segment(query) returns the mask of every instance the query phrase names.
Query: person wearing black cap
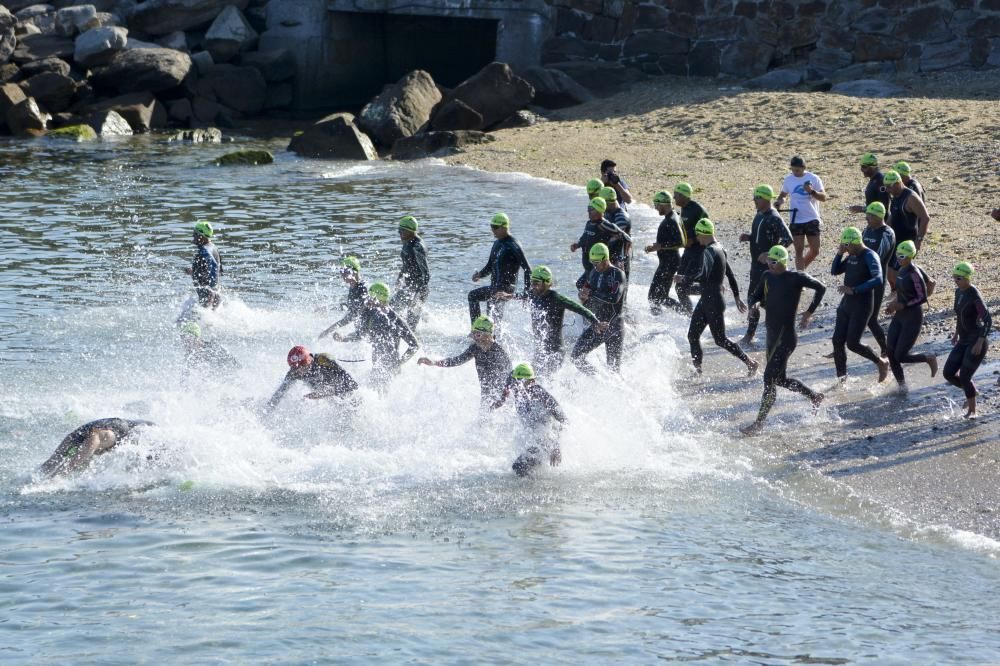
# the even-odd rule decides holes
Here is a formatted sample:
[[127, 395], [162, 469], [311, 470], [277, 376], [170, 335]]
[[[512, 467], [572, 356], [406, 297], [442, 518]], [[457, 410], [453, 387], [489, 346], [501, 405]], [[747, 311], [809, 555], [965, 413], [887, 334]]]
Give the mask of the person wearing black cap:
[[[791, 173], [785, 177], [775, 207], [780, 210], [787, 198], [790, 206], [791, 217], [789, 226], [792, 234], [795, 251], [796, 270], [804, 270], [818, 257], [820, 248], [821, 219], [819, 203], [827, 199], [822, 182], [818, 176], [806, 170], [805, 160], [796, 154], [790, 161]], [[805, 250], [807, 238], [809, 248]]]
[[601, 174], [601, 181], [607, 186], [612, 187], [616, 190], [617, 196], [617, 200], [623, 209], [627, 209], [627, 205], [632, 203], [632, 198], [629, 192], [628, 185], [617, 173], [617, 164], [612, 160], [606, 159], [601, 162], [600, 168]]

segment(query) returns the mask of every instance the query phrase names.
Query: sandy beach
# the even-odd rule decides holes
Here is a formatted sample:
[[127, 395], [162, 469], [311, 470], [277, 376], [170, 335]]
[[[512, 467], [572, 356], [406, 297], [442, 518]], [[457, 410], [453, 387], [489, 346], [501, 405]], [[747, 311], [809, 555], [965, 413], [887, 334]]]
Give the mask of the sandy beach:
[[[824, 234], [821, 255], [808, 271], [831, 286], [838, 283], [828, 274], [836, 236], [844, 225], [864, 226], [864, 216], [848, 212], [849, 205], [862, 203], [865, 181], [857, 161], [864, 152], [875, 151], [884, 167], [906, 159], [927, 192], [930, 221], [928, 236], [917, 262], [939, 281], [916, 350], [936, 353], [942, 366], [953, 330], [951, 268], [962, 259], [977, 265], [976, 283], [993, 311], [1000, 294], [1000, 263], [992, 256], [1000, 240], [1000, 225], [988, 216], [1000, 204], [1000, 76], [997, 72], [955, 72], [899, 82], [908, 92], [889, 99], [854, 98], [822, 92], [753, 92], [719, 81], [664, 77], [638, 83], [616, 95], [550, 114], [550, 122], [495, 133], [496, 141], [448, 158], [450, 163], [494, 171], [518, 172], [579, 185], [596, 176], [601, 159], [615, 158], [635, 200], [648, 205], [654, 193], [684, 179], [695, 187], [695, 197], [716, 221], [719, 239], [732, 253], [753, 217], [752, 188], [760, 182], [779, 187], [791, 156], [798, 153], [822, 180], [830, 199], [823, 205]], [[962, 418], [961, 391], [930, 375], [925, 366], [908, 366], [909, 396], [897, 395], [892, 377], [879, 386], [872, 364], [849, 353], [850, 382], [830, 394], [815, 424], [803, 398], [780, 389], [769, 432], [751, 441], [779, 463], [808, 467], [917, 525], [945, 525], [1000, 540], [1000, 506], [996, 484], [1000, 473], [1000, 425], [995, 369], [996, 352], [992, 349], [978, 375], [980, 417], [972, 422]], [[706, 376], [684, 389], [692, 394], [711, 384], [716, 399], [690, 401], [706, 418], [720, 419], [719, 403], [726, 404], [724, 430], [751, 422], [760, 399], [761, 379], [744, 379], [742, 368], [707, 340]], [[788, 373], [823, 391], [836, 383], [832, 360], [822, 357], [829, 352], [837, 294], [830, 289], [811, 329], [803, 333]], [[734, 263], [745, 291], [748, 262], [743, 257]], [[636, 245], [649, 243], [655, 230], [645, 230]], [[743, 326], [730, 326], [730, 337], [742, 336]]]

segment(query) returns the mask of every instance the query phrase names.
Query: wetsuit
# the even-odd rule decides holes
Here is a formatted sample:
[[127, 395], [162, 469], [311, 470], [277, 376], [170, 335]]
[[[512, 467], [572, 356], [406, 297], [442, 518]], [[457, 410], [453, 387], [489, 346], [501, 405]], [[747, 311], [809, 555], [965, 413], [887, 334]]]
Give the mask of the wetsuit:
[[192, 279], [196, 292], [199, 305], [206, 308], [217, 308], [221, 302], [219, 282], [222, 272], [221, 256], [213, 243], [209, 242], [197, 247], [192, 263]]
[[630, 274], [631, 252], [631, 231], [632, 227], [629, 214], [620, 207], [614, 211], [607, 211], [606, 218], [623, 233], [615, 238], [612, 245], [609, 245], [612, 263], [625, 271], [627, 278]]
[[717, 345], [739, 359], [750, 367], [752, 363], [740, 347], [726, 337], [724, 313], [726, 307], [723, 292], [723, 281], [727, 278], [735, 298], [739, 297], [739, 286], [728, 262], [726, 252], [718, 242], [714, 241], [702, 248], [700, 265], [694, 267], [684, 278], [685, 282], [699, 282], [701, 286], [701, 297], [693, 312], [688, 332], [688, 339], [695, 368], [701, 369], [703, 357], [700, 336], [708, 326]]
[[587, 305], [600, 322], [609, 322], [609, 328], [602, 334], [592, 325], [578, 338], [571, 355], [573, 361], [580, 370], [588, 374], [595, 374], [597, 370], [586, 360], [586, 355], [601, 345], [605, 344], [607, 364], [612, 371], [618, 372], [620, 368], [624, 335], [623, 323], [621, 314], [623, 305], [622, 299], [627, 285], [627, 279], [623, 271], [612, 264], [603, 273], [593, 267], [587, 276], [586, 286], [591, 290]]
[[757, 420], [763, 422], [775, 401], [778, 386], [800, 393], [814, 402], [818, 395], [796, 379], [787, 377], [787, 364], [798, 342], [796, 317], [802, 290], [808, 288], [814, 290], [814, 297], [807, 310], [810, 314], [815, 312], [825, 295], [826, 287], [820, 282], [806, 273], [788, 269], [779, 275], [768, 271], [748, 297], [750, 306], [758, 302], [766, 309], [767, 361], [763, 376], [764, 392]]
[[867, 184], [864, 192], [866, 209], [872, 203], [877, 201], [881, 203], [888, 209], [890, 201], [890, 195], [884, 184], [884, 174], [877, 169]]
[[882, 271], [882, 279], [879, 285], [873, 289], [873, 310], [867, 325], [873, 337], [879, 346], [881, 355], [885, 357], [887, 348], [885, 330], [879, 321], [879, 317], [884, 297], [887, 278], [887, 268], [891, 262], [895, 261], [895, 249], [897, 245], [894, 231], [888, 226], [883, 224], [878, 227], [866, 226], [862, 234], [863, 244], [878, 255]]
[[516, 297], [528, 301], [531, 316], [532, 330], [536, 343], [533, 365], [536, 372], [541, 375], [553, 374], [563, 364], [563, 342], [562, 338], [564, 315], [567, 310], [580, 315], [592, 324], [599, 320], [591, 310], [571, 299], [550, 288], [545, 295], [540, 297], [531, 292]]
[[[918, 216], [905, 208], [909, 197], [915, 195], [914, 191], [904, 187], [899, 196], [892, 197], [889, 207], [889, 216], [888, 223], [895, 233], [895, 242], [898, 244], [908, 240], [916, 242], [918, 231]], [[891, 266], [894, 270], [898, 270], [899, 266], [893, 255]]]
[[902, 364], [925, 363], [929, 360], [929, 356], [924, 354], [909, 354], [920, 333], [923, 319], [923, 304], [927, 302], [927, 278], [921, 268], [911, 264], [900, 269], [896, 279], [896, 301], [903, 307], [895, 312], [889, 326], [887, 344], [889, 362], [894, 378], [902, 384], [905, 378]]
[[[673, 209], [669, 215], [664, 217], [657, 230], [656, 243], [662, 247], [657, 251], [658, 265], [649, 287], [648, 298], [654, 313], [659, 313], [662, 306], [677, 307], [682, 307], [681, 302], [670, 297], [670, 290], [680, 263], [680, 250], [684, 247], [686, 239], [679, 216]], [[686, 311], [691, 309], [690, 300], [686, 298], [687, 304]]]
[[622, 239], [624, 231], [608, 219], [602, 217], [601, 221], [595, 222], [589, 219], [577, 243], [582, 252], [582, 258], [583, 273], [576, 283], [577, 288], [582, 288], [593, 265], [589, 258], [589, 252], [592, 246], [598, 243], [604, 243], [609, 247], [612, 263], [616, 261], [615, 248], [620, 248], [623, 243]]
[[844, 377], [847, 373], [847, 365], [846, 348], [878, 365], [880, 361], [878, 355], [869, 347], [861, 343], [861, 337], [870, 318], [874, 302], [873, 298], [874, 290], [882, 281], [881, 265], [875, 252], [866, 247], [857, 255], [849, 254], [845, 260], [839, 253], [834, 258], [831, 271], [833, 275], [844, 274], [844, 285], [854, 289], [854, 294], [844, 294], [838, 307], [833, 337], [834, 357], [837, 378]]
[[[686, 275], [697, 269], [701, 262], [702, 247], [697, 241], [695, 226], [699, 220], [708, 218], [708, 213], [701, 204], [693, 200], [689, 200], [680, 210], [681, 222], [687, 244], [688, 244], [681, 258], [678, 272], [682, 275]], [[698, 292], [694, 284], [681, 281], [677, 286], [678, 299], [683, 309], [687, 312], [692, 312], [690, 295]]]
[[265, 406], [265, 411], [269, 412], [275, 407], [294, 382], [300, 380], [306, 382], [312, 391], [342, 397], [349, 394], [358, 388], [358, 384], [337, 362], [333, 357], [326, 353], [313, 354], [313, 361], [303, 373], [294, 368], [289, 369], [281, 384]]
[[[770, 249], [777, 245], [784, 247], [789, 247], [793, 243], [790, 231], [779, 213], [772, 207], [765, 211], [757, 213], [752, 222], [750, 234], [750, 270], [748, 294], [754, 291], [768, 272], [766, 263], [761, 263], [758, 258], [762, 254], [767, 254]], [[759, 321], [759, 311], [751, 310], [748, 317], [748, 324], [745, 338], [749, 340], [754, 337]]]
[[926, 200], [925, 191], [921, 184], [914, 178], [910, 176], [909, 182], [905, 183], [907, 188], [913, 190], [920, 198], [926, 205]]
[[481, 392], [481, 406], [489, 407], [501, 397], [512, 370], [512, 366], [509, 356], [501, 346], [494, 342], [490, 348], [485, 350], [473, 343], [459, 355], [444, 359], [439, 363], [443, 367], [455, 367], [474, 359]]
[[510, 235], [504, 238], [495, 240], [486, 265], [476, 274], [479, 279], [490, 275], [491, 285], [471, 290], [468, 295], [470, 316], [473, 321], [481, 315], [480, 301], [489, 301], [495, 320], [502, 314], [502, 301], [495, 301], [494, 296], [498, 292], [514, 293], [518, 269], [523, 269], [525, 290], [529, 289], [531, 268], [525, 257], [521, 245]]
[[40, 468], [41, 473], [46, 476], [51, 476], [60, 472], [64, 466], [69, 463], [81, 452], [81, 448], [94, 430], [110, 430], [116, 436], [116, 445], [132, 434], [133, 430], [141, 426], [155, 425], [151, 422], [143, 420], [129, 420], [118, 418], [106, 418], [90, 422], [79, 427], [65, 437], [50, 458], [43, 463]]
[[[955, 289], [956, 333], [958, 340], [948, 357], [943, 370], [944, 377], [949, 383], [962, 388], [967, 398], [975, 397], [978, 393], [972, 377], [986, 356], [988, 344], [988, 336], [992, 327], [992, 319], [977, 288], [971, 285], [967, 290]], [[984, 346], [979, 354], [973, 354], [972, 348], [980, 338], [984, 338]]]
[[349, 287], [346, 300], [342, 306], [347, 309], [345, 315], [338, 321], [331, 326], [331, 328], [340, 328], [354, 321], [366, 306], [368, 295], [368, 286], [364, 281], [359, 278], [357, 284]]
[[[520, 454], [511, 467], [518, 476], [525, 476], [543, 461], [543, 456], [559, 450], [558, 436], [562, 425], [567, 422], [565, 414], [556, 400], [542, 387], [536, 383], [522, 385], [520, 381], [510, 378], [499, 403], [503, 403], [512, 392], [513, 394], [515, 409], [525, 428], [527, 443], [526, 450]], [[553, 426], [553, 420], [557, 425]]]
[[411, 330], [415, 330], [419, 321], [423, 304], [427, 299], [429, 292], [430, 273], [427, 261], [426, 249], [420, 236], [415, 237], [403, 243], [401, 251], [401, 268], [397, 278], [397, 290], [392, 301], [393, 307], [404, 313], [407, 323]]
[[[413, 356], [419, 348], [419, 342], [403, 318], [391, 308], [369, 307], [363, 309], [356, 323], [355, 333], [345, 338], [346, 342], [365, 338], [372, 344], [372, 380], [378, 386], [384, 386], [398, 372], [400, 365]], [[398, 347], [401, 340], [407, 343], [408, 347], [402, 358], [398, 355]]]

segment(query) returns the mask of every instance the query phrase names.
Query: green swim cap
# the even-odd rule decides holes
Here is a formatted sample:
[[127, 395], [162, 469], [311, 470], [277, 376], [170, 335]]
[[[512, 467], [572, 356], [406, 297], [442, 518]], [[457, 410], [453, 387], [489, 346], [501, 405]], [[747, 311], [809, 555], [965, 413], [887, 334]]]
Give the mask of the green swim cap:
[[687, 198], [691, 198], [693, 194], [693, 190], [692, 186], [688, 183], [684, 182], [678, 182], [674, 189], [674, 194], [679, 194]]
[[194, 231], [199, 234], [208, 238], [213, 237], [214, 233], [213, 227], [210, 223], [203, 221], [198, 221], [194, 226]]
[[768, 251], [768, 258], [773, 260], [783, 265], [787, 265], [789, 254], [786, 248], [780, 245], [775, 245]]
[[852, 226], [843, 229], [840, 240], [841, 244], [854, 245], [858, 245], [862, 244], [862, 232], [857, 228]]
[[709, 218], [703, 218], [697, 222], [695, 226], [695, 230], [696, 234], [705, 235], [714, 235], [714, 224]]
[[530, 279], [535, 280], [549, 284], [551, 284], [553, 280], [553, 275], [551, 271], [547, 266], [540, 265], [533, 268], [530, 274]]
[[418, 230], [418, 223], [415, 217], [407, 215], [401, 218], [398, 225], [399, 229], [415, 232]]
[[535, 373], [532, 367], [529, 363], [520, 363], [513, 368], [512, 377], [516, 380], [527, 380], [535, 378]]
[[614, 188], [610, 187], [602, 187], [598, 194], [599, 197], [604, 199], [607, 202], [613, 201], [617, 201], [617, 194]]
[[472, 330], [475, 331], [492, 334], [494, 330], [494, 324], [488, 317], [482, 316], [478, 316], [472, 323]]
[[360, 274], [361, 268], [360, 261], [356, 257], [352, 256], [346, 256], [341, 261], [341, 266], [348, 269], [353, 270], [356, 274]]
[[491, 220], [491, 226], [509, 228], [510, 226], [510, 219], [506, 213], [500, 212], [495, 214]]
[[659, 191], [654, 195], [653, 202], [654, 206], [666, 203], [671, 203], [671, 197], [669, 193], [665, 191]]
[[754, 191], [754, 197], [758, 197], [768, 201], [772, 201], [776, 198], [776, 194], [771, 186], [766, 184], [761, 184], [756, 187]]
[[875, 201], [868, 205], [865, 211], [866, 214], [873, 215], [883, 220], [886, 214], [886, 210], [885, 205], [878, 201]]
[[589, 196], [592, 197], [597, 196], [598, 193], [604, 186], [601, 180], [596, 179], [592, 179], [587, 182], [586, 186], [586, 190]]
[[608, 246], [604, 243], [597, 243], [590, 247], [588, 255], [590, 262], [597, 262], [605, 260], [610, 257], [610, 251]]
[[189, 335], [200, 339], [202, 336], [202, 332], [199, 324], [194, 322], [187, 322], [181, 326], [180, 331], [182, 334]]
[[954, 277], [959, 277], [969, 279], [974, 275], [974, 266], [968, 262], [964, 261], [957, 264], [954, 268], [952, 273]]
[[388, 304], [390, 297], [390, 291], [387, 285], [382, 282], [375, 282], [369, 287], [368, 294], [383, 304]]
[[898, 172], [901, 175], [905, 176], [909, 176], [912, 171], [911, 166], [907, 162], [903, 161], [898, 161], [894, 166], [894, 170]]
[[890, 170], [884, 173], [883, 181], [884, 185], [891, 185], [896, 183], [901, 182], [901, 177], [899, 173], [893, 170]]
[[860, 165], [865, 166], [878, 167], [878, 159], [876, 155], [870, 152], [863, 155], [860, 159]]
[[590, 202], [589, 207], [603, 214], [607, 208], [607, 204], [604, 198], [598, 197], [593, 197]]
[[896, 249], [897, 255], [912, 259], [916, 255], [917, 251], [915, 243], [910, 239], [899, 244]]

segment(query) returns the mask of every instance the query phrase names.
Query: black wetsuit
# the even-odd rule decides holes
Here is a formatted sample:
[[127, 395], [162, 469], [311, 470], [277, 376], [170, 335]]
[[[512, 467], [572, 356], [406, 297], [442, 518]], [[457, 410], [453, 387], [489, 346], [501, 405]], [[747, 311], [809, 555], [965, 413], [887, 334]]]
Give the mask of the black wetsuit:
[[584, 306], [550, 288], [545, 295], [540, 297], [531, 292], [517, 297], [528, 302], [530, 310], [533, 336], [536, 344], [533, 365], [536, 372], [540, 375], [550, 374], [558, 370], [563, 361], [563, 342], [562, 338], [564, 315], [567, 310], [580, 315], [592, 324], [598, 321], [594, 313]]
[[885, 357], [887, 348], [885, 330], [879, 321], [887, 280], [887, 269], [891, 262], [895, 260], [895, 250], [897, 246], [894, 231], [888, 226], [883, 224], [878, 227], [866, 226], [862, 234], [863, 244], [878, 255], [882, 271], [882, 279], [879, 285], [873, 289], [873, 310], [867, 325], [873, 337], [879, 346], [881, 355]]
[[600, 221], [595, 222], [589, 219], [577, 243], [582, 253], [581, 257], [583, 269], [582, 274], [576, 283], [577, 288], [582, 288], [593, 265], [589, 258], [589, 251], [596, 243], [603, 243], [609, 247], [610, 257], [614, 264], [616, 258], [615, 249], [623, 244], [623, 230], [606, 218], [602, 217]]
[[290, 368], [281, 384], [266, 405], [265, 410], [269, 411], [275, 407], [295, 381], [305, 381], [312, 391], [325, 394], [329, 393], [338, 397], [342, 397], [349, 394], [358, 388], [358, 384], [337, 362], [333, 357], [326, 353], [313, 354], [313, 363], [303, 372], [299, 372], [296, 368]]
[[464, 364], [470, 360], [474, 360], [481, 391], [481, 405], [488, 408], [501, 397], [512, 370], [512, 366], [508, 353], [495, 341], [490, 348], [485, 350], [481, 348], [476, 344], [472, 344], [459, 355], [444, 359], [440, 363], [442, 367], [453, 367]]
[[[908, 240], [916, 242], [918, 231], [918, 216], [905, 208], [910, 196], [916, 195], [914, 191], [904, 187], [899, 196], [892, 197], [889, 207], [889, 216], [888, 223], [895, 233], [895, 239], [897, 244]], [[898, 270], [898, 265], [893, 267]]]
[[907, 188], [913, 190], [920, 198], [926, 205], [926, 198], [924, 189], [917, 179], [910, 177], [910, 183], [905, 183]]
[[630, 274], [631, 252], [631, 233], [632, 227], [630, 217], [625, 210], [620, 207], [614, 211], [608, 210], [605, 217], [623, 233], [615, 238], [613, 245], [609, 245], [612, 263], [625, 271], [627, 278]]
[[222, 273], [222, 263], [220, 254], [212, 242], [197, 247], [192, 263], [192, 279], [196, 292], [199, 305], [206, 308], [217, 308], [221, 302], [220, 287], [219, 283]]
[[838, 307], [833, 337], [834, 357], [837, 377], [844, 377], [847, 373], [847, 360], [845, 347], [876, 364], [880, 362], [877, 354], [869, 347], [861, 343], [861, 337], [871, 316], [874, 290], [882, 281], [881, 265], [876, 253], [866, 247], [857, 255], [848, 254], [846, 260], [839, 254], [834, 257], [831, 272], [834, 275], [844, 274], [844, 285], [855, 289], [855, 294], [844, 294]]
[[[372, 380], [378, 386], [384, 386], [397, 373], [402, 362], [411, 357], [419, 347], [418, 340], [403, 318], [392, 309], [369, 306], [363, 309], [356, 323], [356, 332], [344, 340], [352, 341], [364, 338], [372, 344]], [[398, 350], [400, 340], [406, 342], [409, 348], [401, 361]]]
[[368, 294], [368, 286], [363, 280], [358, 279], [357, 285], [349, 286], [346, 300], [342, 306], [346, 311], [345, 315], [340, 320], [333, 324], [332, 328], [340, 328], [354, 321], [365, 307], [367, 302]]
[[76, 456], [87, 439], [94, 430], [103, 429], [112, 431], [117, 439], [116, 445], [132, 434], [133, 430], [141, 426], [155, 425], [151, 422], [143, 420], [130, 420], [119, 418], [106, 418], [93, 421], [80, 426], [65, 437], [50, 458], [44, 462], [40, 468], [41, 473], [46, 476], [50, 476], [56, 473]]
[[[684, 247], [686, 239], [678, 213], [674, 210], [659, 223], [656, 238], [656, 244], [660, 245], [661, 249], [657, 251], [658, 265], [651, 282], [648, 294], [648, 299], [655, 314], [659, 313], [661, 306], [667, 306], [677, 308], [682, 307], [681, 302], [670, 297], [670, 290], [680, 263], [680, 250]], [[687, 300], [687, 311], [691, 307], [689, 298]]]
[[431, 277], [427, 261], [426, 249], [422, 240], [418, 235], [402, 244], [401, 255], [401, 267], [397, 279], [397, 290], [393, 297], [392, 305], [401, 312], [405, 314], [406, 321], [411, 330], [415, 330], [420, 318], [422, 307], [429, 294], [429, 282]]
[[[565, 414], [556, 400], [542, 387], [536, 383], [522, 386], [519, 380], [510, 379], [501, 399], [502, 402], [512, 393], [517, 414], [526, 428], [529, 441], [525, 451], [520, 454], [511, 467], [518, 476], [524, 476], [541, 463], [545, 455], [559, 449], [558, 432], [559, 427], [567, 422]], [[556, 422], [560, 425], [552, 429], [552, 421]]]
[[[969, 398], [976, 396], [977, 392], [973, 379], [974, 374], [986, 356], [988, 345], [988, 336], [992, 327], [992, 320], [988, 310], [977, 288], [971, 285], [967, 290], [955, 289], [956, 333], [959, 341], [953, 348], [946, 361], [943, 371], [944, 378], [950, 383], [963, 389], [965, 396]], [[980, 338], [984, 338], [984, 344], [980, 354], [973, 354], [972, 348]]]
[[591, 290], [587, 305], [600, 322], [609, 322], [609, 326], [605, 333], [599, 333], [592, 324], [578, 339], [571, 354], [572, 360], [580, 370], [593, 375], [596, 371], [585, 356], [601, 345], [605, 344], [607, 364], [612, 371], [618, 372], [620, 368], [624, 335], [624, 328], [621, 314], [623, 305], [622, 301], [627, 285], [627, 279], [623, 271], [612, 264], [603, 273], [594, 268], [587, 274], [586, 286]]
[[930, 359], [928, 355], [910, 353], [920, 333], [923, 319], [923, 304], [927, 302], [927, 277], [920, 268], [912, 264], [901, 268], [896, 278], [896, 301], [903, 307], [895, 312], [889, 326], [887, 344], [889, 361], [894, 378], [901, 383], [905, 381], [902, 364], [925, 363]]
[[739, 359], [749, 367], [752, 363], [745, 353], [733, 342], [726, 337], [724, 313], [726, 307], [723, 292], [723, 281], [727, 278], [735, 299], [739, 297], [739, 286], [728, 262], [725, 250], [718, 242], [714, 241], [701, 249], [701, 265], [694, 266], [684, 279], [686, 283], [697, 282], [701, 283], [701, 297], [693, 312], [688, 332], [688, 339], [695, 368], [701, 369], [703, 353], [700, 341], [701, 334], [708, 326], [716, 344]]
[[[768, 272], [766, 263], [761, 263], [758, 259], [761, 254], [767, 254], [772, 247], [779, 245], [786, 248], [793, 243], [790, 231], [779, 213], [772, 207], [766, 211], [757, 213], [752, 222], [750, 234], [750, 270], [748, 294], [755, 290], [758, 285]], [[748, 340], [754, 337], [759, 321], [759, 311], [751, 310], [748, 316], [748, 324], [745, 336]]]
[[490, 276], [490, 285], [471, 290], [468, 295], [470, 316], [473, 321], [481, 315], [480, 301], [489, 301], [489, 306], [495, 319], [499, 319], [502, 313], [502, 302], [494, 299], [495, 294], [501, 291], [514, 294], [518, 270], [523, 268], [525, 291], [530, 287], [530, 267], [521, 247], [514, 237], [509, 235], [505, 238], [495, 240], [485, 267], [475, 274], [480, 278]]
[[814, 313], [825, 295], [826, 287], [820, 282], [806, 273], [788, 269], [779, 275], [768, 271], [763, 277], [749, 296], [748, 305], [758, 303], [766, 309], [767, 361], [763, 376], [764, 392], [757, 421], [763, 422], [775, 401], [777, 385], [802, 394], [814, 401], [818, 395], [796, 379], [787, 377], [787, 364], [798, 343], [796, 318], [802, 290], [806, 288], [814, 290], [813, 300], [807, 309], [808, 313]]
[[888, 211], [890, 200], [890, 195], [884, 184], [884, 175], [880, 170], [876, 170], [866, 186], [864, 194], [866, 207], [872, 203], [877, 201], [883, 204]]
[[[702, 247], [697, 241], [695, 226], [699, 220], [708, 218], [708, 213], [700, 204], [692, 199], [680, 209], [681, 222], [685, 235], [687, 246], [681, 258], [678, 272], [682, 275], [686, 275], [697, 269], [701, 262]], [[677, 285], [678, 299], [686, 312], [692, 312], [690, 295], [697, 292], [694, 283], [682, 282]]]

